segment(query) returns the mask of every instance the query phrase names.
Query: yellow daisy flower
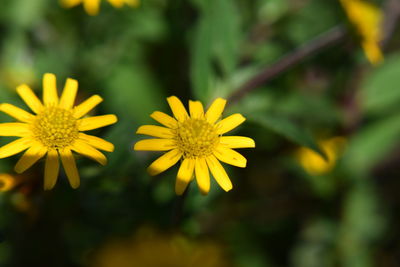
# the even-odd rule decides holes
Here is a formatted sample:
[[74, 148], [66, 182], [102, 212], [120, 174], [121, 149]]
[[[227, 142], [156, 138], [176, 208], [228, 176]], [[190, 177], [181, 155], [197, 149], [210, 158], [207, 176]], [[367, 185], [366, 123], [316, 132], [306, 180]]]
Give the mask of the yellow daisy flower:
[[80, 184], [80, 180], [72, 150], [93, 159], [103, 165], [107, 162], [106, 158], [98, 149], [110, 152], [114, 150], [113, 144], [94, 136], [88, 135], [83, 132], [114, 124], [117, 120], [116, 115], [107, 115], [81, 118], [101, 102], [102, 98], [96, 94], [74, 108], [74, 103], [78, 88], [78, 81], [68, 78], [60, 99], [57, 94], [56, 79], [54, 74], [46, 73], [43, 78], [43, 104], [29, 87], [24, 84], [17, 87], [17, 92], [35, 114], [30, 113], [13, 105], [6, 103], [0, 104], [0, 110], [20, 122], [0, 123], [0, 136], [15, 136], [20, 138], [0, 148], [0, 158], [5, 158], [26, 150], [14, 168], [17, 173], [22, 173], [47, 154], [45, 166], [44, 183], [44, 188], [49, 189], [53, 188], [57, 180], [59, 169], [59, 155], [71, 186], [76, 189]]
[[[61, 0], [61, 3], [64, 7], [69, 8], [76, 6], [82, 3], [86, 12], [90, 15], [97, 15], [99, 12], [101, 1], [102, 0]], [[133, 7], [137, 7], [140, 3], [139, 0], [107, 0], [108, 2], [116, 8], [120, 8], [124, 6], [124, 4], [126, 4]]]
[[209, 169], [218, 184], [226, 191], [232, 190], [232, 184], [228, 176], [223, 167], [218, 160], [239, 167], [246, 167], [246, 159], [231, 148], [251, 148], [255, 147], [255, 143], [251, 138], [239, 136], [221, 136], [244, 122], [245, 118], [240, 114], [234, 114], [218, 122], [226, 103], [226, 99], [218, 98], [212, 103], [207, 112], [204, 112], [202, 103], [198, 101], [189, 101], [189, 106], [190, 116], [181, 102], [175, 95], [167, 98], [170, 107], [175, 118], [159, 111], [156, 111], [149, 116], [166, 127], [150, 125], [146, 125], [139, 127], [136, 134], [143, 134], [155, 137], [155, 139], [147, 139], [139, 141], [134, 145], [134, 150], [153, 151], [169, 151], [156, 160], [148, 168], [149, 175], [156, 175], [166, 170], [183, 158], [177, 175], [175, 188], [176, 194], [181, 195], [185, 190], [188, 184], [193, 178], [195, 173], [198, 186], [202, 194], [207, 195], [210, 189], [210, 182]]
[[327, 157], [327, 161], [323, 158], [317, 153], [310, 149], [305, 147], [300, 148], [297, 153], [297, 158], [299, 162], [305, 170], [305, 171], [311, 175], [322, 175], [330, 172], [336, 165], [337, 160], [339, 159], [343, 152], [346, 143], [346, 139], [342, 137], [335, 137], [320, 141], [319, 144], [320, 148], [324, 151]]
[[382, 39], [381, 25], [382, 21], [382, 12], [379, 8], [372, 4], [368, 2], [361, 0], [340, 0], [343, 7], [350, 21], [354, 26], [359, 34], [361, 38], [361, 44], [365, 54], [367, 58], [372, 64], [376, 64], [380, 63], [383, 59], [383, 55], [379, 45], [379, 43]]

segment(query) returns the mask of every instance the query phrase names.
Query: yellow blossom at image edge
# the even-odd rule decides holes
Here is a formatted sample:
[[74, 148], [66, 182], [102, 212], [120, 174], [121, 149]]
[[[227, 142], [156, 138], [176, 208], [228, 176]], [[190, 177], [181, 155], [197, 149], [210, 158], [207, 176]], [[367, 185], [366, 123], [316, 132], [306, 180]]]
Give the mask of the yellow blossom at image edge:
[[354, 26], [361, 38], [361, 44], [365, 54], [368, 60], [373, 64], [377, 64], [383, 61], [383, 55], [379, 43], [382, 39], [381, 25], [382, 23], [382, 12], [379, 8], [372, 4], [363, 0], [340, 0], [343, 7], [350, 21]]
[[202, 194], [208, 194], [210, 187], [210, 171], [217, 183], [226, 191], [232, 190], [232, 184], [224, 168], [219, 161], [242, 168], [246, 167], [247, 160], [240, 154], [232, 149], [237, 148], [252, 148], [256, 146], [254, 140], [248, 137], [238, 136], [222, 136], [238, 126], [246, 120], [241, 114], [234, 114], [224, 119], [219, 121], [227, 100], [221, 98], [217, 98], [205, 113], [202, 103], [198, 101], [189, 101], [189, 114], [180, 100], [175, 95], [167, 98], [168, 103], [172, 111], [174, 118], [162, 112], [158, 111], [153, 112], [150, 116], [156, 121], [164, 126], [146, 125], [142, 126], [137, 130], [137, 134], [142, 134], [151, 136], [157, 138], [138, 141], [134, 146], [134, 150], [151, 151], [168, 151], [151, 164], [148, 169], [149, 175], [156, 175], [170, 168], [182, 159], [180, 167], [177, 174], [175, 188], [176, 194], [182, 195], [191, 180], [195, 177], [199, 188]]
[[78, 81], [68, 78], [61, 96], [58, 97], [55, 74], [46, 73], [43, 77], [43, 103], [39, 100], [30, 87], [24, 84], [17, 87], [17, 92], [34, 114], [7, 103], [0, 104], [1, 111], [18, 120], [18, 122], [0, 123], [0, 136], [12, 136], [20, 138], [0, 148], [0, 158], [5, 158], [16, 154], [25, 151], [15, 166], [15, 171], [20, 174], [29, 168], [40, 159], [46, 155], [44, 178], [44, 189], [52, 189], [57, 181], [59, 170], [59, 159], [60, 157], [71, 187], [76, 188], [80, 186], [80, 178], [72, 151], [76, 152], [92, 159], [103, 165], [107, 164], [107, 159], [98, 149], [110, 152], [114, 150], [113, 144], [95, 136], [88, 135], [83, 132], [103, 127], [115, 123], [118, 118], [114, 115], [108, 115], [89, 117], [83, 117], [99, 104], [103, 99], [96, 94], [74, 108], [74, 103], [78, 88]]
[[[61, 1], [61, 5], [65, 7], [66, 8], [71, 8], [76, 6], [82, 3], [85, 10], [89, 15], [93, 16], [98, 14], [99, 12], [100, 7], [101, 3], [101, 0], [59, 0]], [[124, 6], [124, 4], [126, 4], [132, 7], [136, 7], [139, 6], [140, 2], [139, 0], [107, 0], [108, 2], [116, 8], [120, 8]]]
[[11, 190], [15, 187], [16, 184], [15, 179], [14, 177], [10, 175], [5, 173], [1, 173], [0, 176], [0, 192], [5, 192]]

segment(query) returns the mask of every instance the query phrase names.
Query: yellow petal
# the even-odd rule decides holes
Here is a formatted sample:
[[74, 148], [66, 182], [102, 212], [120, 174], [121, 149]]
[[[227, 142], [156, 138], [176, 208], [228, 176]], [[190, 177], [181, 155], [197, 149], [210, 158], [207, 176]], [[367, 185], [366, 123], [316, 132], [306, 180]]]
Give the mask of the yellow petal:
[[83, 1], [81, 0], [61, 0], [61, 2], [62, 6], [66, 8], [70, 8], [78, 5]]
[[113, 152], [114, 150], [114, 145], [111, 143], [101, 138], [95, 136], [89, 135], [83, 133], [79, 133], [79, 138], [90, 145], [98, 149], [103, 150], [109, 152]]
[[193, 175], [195, 163], [195, 160], [189, 159], [187, 158], [182, 161], [176, 179], [175, 187], [175, 191], [177, 195], [182, 195], [185, 191]]
[[95, 129], [107, 126], [113, 124], [117, 122], [117, 118], [116, 116], [112, 114], [108, 114], [108, 115], [97, 116], [85, 118], [78, 120], [78, 127], [79, 131], [86, 131]]
[[61, 149], [60, 154], [62, 163], [66, 174], [70, 183], [71, 187], [75, 189], [79, 187], [80, 183], [80, 179], [75, 160], [70, 149], [66, 148], [62, 150]]
[[235, 128], [239, 125], [245, 121], [245, 119], [241, 114], [237, 113], [232, 115], [222, 120], [216, 124], [217, 132], [219, 134], [223, 134], [230, 131]]
[[176, 164], [182, 156], [182, 154], [177, 148], [166, 153], [153, 162], [147, 169], [149, 174], [153, 176], [158, 174], [166, 170]]
[[98, 14], [100, 5], [100, 0], [85, 0], [83, 3], [85, 11], [90, 15], [93, 16]]
[[18, 183], [14, 177], [8, 174], [4, 173], [3, 173], [1, 174], [0, 175], [0, 192], [4, 192], [12, 190]]
[[215, 157], [216, 156], [210, 156], [206, 158], [207, 164], [214, 178], [221, 187], [222, 189], [226, 191], [230, 191], [233, 187], [231, 182], [224, 168], [223, 167]]
[[140, 126], [136, 132], [136, 134], [142, 134], [156, 137], [163, 138], [171, 138], [175, 135], [174, 134], [171, 130], [171, 129], [159, 126], [149, 125], [142, 125], [144, 126]]
[[29, 122], [33, 120], [34, 118], [34, 116], [30, 113], [26, 112], [26, 111], [15, 106], [7, 103], [3, 103], [5, 104], [0, 104], [0, 111], [1, 111], [18, 120], [24, 122]]
[[60, 100], [59, 107], [66, 109], [70, 109], [73, 107], [78, 88], [78, 83], [76, 80], [69, 78], [66, 81], [66, 83], [62, 94]]
[[4, 158], [17, 154], [26, 149], [32, 145], [32, 139], [31, 139], [27, 137], [22, 137], [24, 138], [20, 138], [8, 144], [1, 147], [0, 148], [0, 158]]
[[201, 194], [206, 195], [207, 195], [210, 189], [210, 177], [209, 172], [206, 161], [204, 158], [198, 158], [197, 160], [196, 158], [195, 168], [196, 180], [201, 193]]
[[180, 100], [175, 96], [172, 96], [167, 98], [168, 103], [176, 119], [181, 122], [185, 120], [189, 117], [187, 112], [184, 106]]
[[254, 140], [248, 137], [238, 136], [221, 136], [220, 139], [220, 144], [221, 144], [229, 148], [253, 148], [255, 147], [255, 143]]
[[243, 168], [246, 167], [247, 159], [239, 153], [229, 148], [225, 147], [222, 145], [218, 145], [215, 149], [213, 153], [219, 160], [228, 164]]
[[39, 144], [34, 144], [27, 150], [19, 160], [16, 165], [14, 170], [18, 173], [22, 173], [23, 172], [29, 168], [46, 154], [47, 150], [46, 148]]
[[212, 124], [216, 122], [221, 116], [226, 104], [226, 100], [221, 98], [217, 98], [211, 105], [207, 111], [206, 114], [206, 118], [208, 122]]
[[85, 142], [78, 139], [78, 140], [75, 141], [71, 148], [74, 151], [85, 156], [94, 160], [98, 162], [103, 166], [107, 164], [107, 159], [104, 154], [103, 154], [99, 151], [86, 143]]
[[108, 0], [108, 2], [116, 8], [120, 8], [123, 7], [124, 1], [122, 0]]
[[189, 100], [189, 106], [190, 114], [191, 118], [203, 118], [204, 116], [204, 109], [202, 103], [199, 101], [193, 101]]
[[43, 100], [45, 105], [48, 106], [54, 106], [58, 105], [58, 97], [56, 81], [56, 77], [55, 75], [50, 73], [45, 73], [43, 79]]
[[25, 123], [1, 123], [0, 126], [0, 136], [14, 136], [21, 137], [29, 135], [31, 132], [29, 126], [29, 124]]
[[30, 87], [25, 84], [24, 84], [17, 87], [17, 92], [24, 101], [30, 108], [33, 111], [37, 114], [38, 113], [43, 109], [43, 106], [41, 102], [35, 94]]
[[173, 149], [176, 147], [175, 141], [172, 139], [146, 139], [138, 141], [135, 145], [133, 149], [135, 150], [144, 151], [165, 151]]
[[126, 3], [132, 7], [138, 7], [140, 3], [140, 1], [138, 0], [125, 0]]
[[370, 63], [375, 64], [375, 65], [380, 63], [382, 62], [384, 58], [381, 50], [378, 43], [373, 41], [363, 41], [362, 44], [363, 49], [366, 56]]
[[151, 117], [155, 120], [161, 124], [170, 128], [175, 128], [177, 124], [177, 122], [175, 119], [168, 115], [164, 113], [159, 111], [155, 111], [149, 116]]
[[104, 100], [99, 96], [97, 95], [93, 95], [93, 96], [83, 102], [74, 108], [74, 117], [76, 118], [80, 118], [85, 115], [89, 112], [100, 103]]
[[53, 149], [55, 150], [49, 150], [49, 151], [46, 158], [45, 168], [44, 183], [44, 188], [45, 190], [49, 190], [53, 188], [56, 184], [59, 172], [59, 156], [57, 150]]

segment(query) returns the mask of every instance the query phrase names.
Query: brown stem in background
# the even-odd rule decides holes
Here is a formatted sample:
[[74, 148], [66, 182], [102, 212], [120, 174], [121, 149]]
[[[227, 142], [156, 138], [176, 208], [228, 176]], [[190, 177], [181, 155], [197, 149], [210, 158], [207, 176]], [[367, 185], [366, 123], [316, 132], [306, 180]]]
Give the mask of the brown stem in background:
[[252, 91], [263, 84], [279, 75], [308, 57], [344, 39], [346, 32], [345, 28], [341, 26], [336, 26], [307, 43], [296, 50], [286, 55], [273, 64], [264, 68], [257, 74], [240, 87], [233, 93], [228, 97], [229, 102], [233, 103], [239, 100], [248, 93]]
[[391, 38], [396, 29], [396, 27], [400, 17], [400, 1], [398, 0], [389, 0], [385, 2], [384, 9], [384, 19], [382, 27], [383, 29], [383, 40], [381, 44], [384, 49], [386, 47], [388, 42]]

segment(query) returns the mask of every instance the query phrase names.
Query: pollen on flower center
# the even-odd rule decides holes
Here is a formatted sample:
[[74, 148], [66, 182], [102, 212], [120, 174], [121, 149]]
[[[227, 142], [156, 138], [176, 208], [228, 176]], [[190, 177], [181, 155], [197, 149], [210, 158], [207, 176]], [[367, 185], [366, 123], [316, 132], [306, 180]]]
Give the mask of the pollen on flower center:
[[72, 144], [78, 136], [79, 133], [77, 125], [77, 120], [73, 116], [71, 111], [62, 108], [54, 107], [48, 107], [41, 113], [37, 115], [35, 120], [33, 123], [33, 134], [36, 140], [40, 142], [45, 146], [51, 149], [61, 149]]
[[214, 128], [211, 124], [204, 120], [200, 119], [196, 119], [190, 118], [178, 124], [178, 126], [175, 131], [176, 133], [175, 140], [184, 157], [189, 158], [204, 157], [212, 154], [214, 147], [217, 142], [219, 137]]

